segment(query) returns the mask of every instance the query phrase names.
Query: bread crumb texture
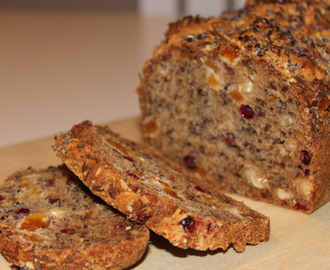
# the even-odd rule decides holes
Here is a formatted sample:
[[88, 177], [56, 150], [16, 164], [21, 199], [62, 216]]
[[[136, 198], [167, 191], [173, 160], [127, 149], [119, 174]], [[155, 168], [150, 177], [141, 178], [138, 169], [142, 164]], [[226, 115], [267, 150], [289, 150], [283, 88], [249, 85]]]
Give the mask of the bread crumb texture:
[[329, 1], [316, 0], [260, 1], [247, 1], [245, 9], [224, 13], [219, 17], [206, 19], [188, 16], [170, 25], [161, 44], [155, 48], [153, 57], [145, 63], [140, 85], [137, 90], [142, 113], [143, 131], [145, 141], [202, 177], [212, 181], [213, 185], [225, 190], [294, 210], [310, 213], [330, 200], [330, 154], [327, 150], [330, 144], [329, 128], [330, 124], [330, 90]]
[[145, 252], [149, 238], [149, 231], [145, 226], [130, 222], [121, 214], [92, 194], [70, 170], [63, 166], [57, 167], [51, 167], [42, 170], [28, 169], [11, 175], [0, 188], [0, 249], [9, 262], [24, 269], [120, 269], [130, 266], [139, 260]]

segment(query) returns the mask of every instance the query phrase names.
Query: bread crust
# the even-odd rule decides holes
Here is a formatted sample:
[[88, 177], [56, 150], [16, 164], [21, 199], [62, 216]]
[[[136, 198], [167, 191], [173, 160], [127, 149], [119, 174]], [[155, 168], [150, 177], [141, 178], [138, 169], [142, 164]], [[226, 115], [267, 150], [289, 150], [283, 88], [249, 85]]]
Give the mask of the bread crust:
[[0, 220], [0, 249], [8, 261], [25, 269], [123, 269], [136, 263], [145, 253], [149, 239], [149, 231], [145, 226], [132, 223], [115, 210], [105, 204], [95, 196], [91, 194], [74, 174], [64, 166], [37, 170], [32, 168], [12, 174], [0, 188], [1, 201]]
[[[207, 65], [213, 69], [215, 60], [224, 59], [234, 67], [240, 61], [244, 61], [275, 78], [277, 84], [282, 85], [282, 89], [278, 89], [278, 96], [295, 105], [299, 112], [297, 116], [302, 134], [297, 135], [303, 138], [306, 149], [312, 157], [308, 169], [311, 173], [308, 177], [309, 192], [306, 199], [281, 200], [273, 196], [262, 196], [257, 190], [253, 191], [235, 191], [242, 195], [269, 202], [292, 209], [310, 213], [330, 200], [330, 153], [326, 150], [330, 145], [329, 127], [330, 115], [329, 111], [330, 97], [330, 78], [329, 74], [330, 66], [330, 52], [329, 3], [321, 0], [293, 1], [248, 1], [244, 9], [232, 12], [225, 12], [221, 17], [207, 19], [190, 16], [171, 24], [162, 43], [155, 47], [153, 58], [145, 63], [143, 74], [140, 85], [137, 92], [139, 96], [143, 122], [144, 136], [148, 143], [160, 148], [166, 153], [169, 145], [162, 147], [162, 138], [156, 134], [162, 132], [160, 127], [169, 124], [163, 122], [155, 111], [155, 100], [162, 98], [154, 91], [155, 81], [155, 74], [159, 74], [156, 80], [163, 81], [162, 89], [167, 89], [166, 82], [173, 78], [163, 70], [170, 63], [184, 59], [196, 68]], [[187, 127], [183, 123], [180, 127], [171, 126], [165, 132], [180, 130]], [[195, 91], [194, 86], [189, 85], [183, 90], [178, 89], [178, 95], [185, 91]], [[150, 131], [150, 124], [151, 120], [155, 130], [159, 127], [157, 132]], [[182, 160], [178, 153], [177, 160]], [[266, 75], [262, 80], [267, 81]], [[209, 91], [202, 89], [205, 93]]]
[[213, 250], [219, 248], [226, 249], [231, 245], [239, 252], [243, 251], [246, 244], [256, 244], [269, 239], [269, 219], [263, 215], [258, 213], [222, 194], [212, 191], [212, 195], [204, 190], [204, 183], [191, 177], [188, 171], [166, 158], [158, 151], [145, 145], [141, 145], [124, 139], [106, 127], [94, 126], [89, 120], [75, 126], [67, 133], [57, 136], [53, 148], [56, 153], [92, 192], [123, 213], [130, 219], [145, 224], [156, 233], [165, 237], [175, 246], [185, 249], [192, 248], [199, 250]]

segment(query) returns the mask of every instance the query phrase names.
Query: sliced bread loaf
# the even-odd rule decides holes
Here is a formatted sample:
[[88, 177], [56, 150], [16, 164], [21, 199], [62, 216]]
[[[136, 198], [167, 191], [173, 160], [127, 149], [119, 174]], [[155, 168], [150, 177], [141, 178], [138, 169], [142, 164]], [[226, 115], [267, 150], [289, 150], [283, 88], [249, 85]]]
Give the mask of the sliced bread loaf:
[[313, 0], [303, 1], [297, 0], [282, 1], [248, 0], [245, 9], [225, 13], [219, 18], [187, 17], [170, 25], [163, 41], [157, 46], [151, 59], [146, 62], [138, 91], [142, 113], [145, 142], [159, 149], [166, 155], [212, 181], [214, 186], [255, 199], [261, 200], [294, 210], [310, 213], [330, 200], [330, 154], [328, 150], [330, 143], [330, 75], [330, 42], [329, 1]]
[[186, 170], [162, 155], [159, 151], [153, 148], [127, 140], [105, 127], [95, 126], [90, 121], [86, 121], [73, 127], [70, 131], [55, 138], [55, 144], [53, 148], [56, 153], [92, 192], [133, 220], [145, 224], [156, 233], [166, 238], [175, 246], [185, 249], [189, 247], [199, 250], [213, 250], [219, 248], [226, 249], [231, 245], [239, 252], [243, 251], [246, 244], [257, 244], [262, 241], [267, 241], [269, 237], [269, 219], [244, 205], [214, 190], [209, 191], [205, 182], [192, 178]]
[[28, 169], [11, 175], [0, 188], [0, 249], [8, 261], [24, 269], [109, 269], [121, 269], [132, 265], [138, 261], [145, 252], [149, 238], [149, 231], [147, 227], [130, 222], [121, 214], [92, 194], [71, 171], [64, 166], [59, 167], [52, 167], [42, 170]]

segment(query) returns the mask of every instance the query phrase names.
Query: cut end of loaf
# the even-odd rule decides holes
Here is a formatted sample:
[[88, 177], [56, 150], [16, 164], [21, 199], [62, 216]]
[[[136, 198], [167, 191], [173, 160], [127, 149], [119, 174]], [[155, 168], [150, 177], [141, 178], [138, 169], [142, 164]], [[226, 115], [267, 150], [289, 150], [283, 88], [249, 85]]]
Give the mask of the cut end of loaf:
[[0, 249], [9, 262], [26, 269], [120, 269], [131, 266], [141, 258], [146, 250], [149, 238], [149, 231], [145, 226], [136, 224], [131, 222], [118, 212], [102, 202], [99, 198], [93, 195], [67, 167], [61, 166], [38, 170], [31, 168], [14, 174], [8, 178], [0, 188]]
[[[314, 5], [291, 3], [267, 3], [258, 4], [250, 2], [244, 11], [225, 13], [222, 18], [214, 18], [208, 19], [188, 17], [171, 25], [164, 41], [155, 52], [154, 57], [145, 64], [144, 73], [138, 91], [142, 113], [144, 138], [149, 143], [202, 177], [211, 180], [217, 186], [225, 190], [305, 213], [310, 213], [330, 200], [329, 153], [323, 150], [330, 144], [329, 131], [330, 103], [328, 87], [330, 78], [328, 74], [329, 42], [328, 23], [322, 19], [329, 12], [320, 1], [310, 1]], [[305, 11], [306, 17], [297, 16]], [[313, 16], [320, 11], [322, 16]], [[318, 26], [309, 28], [313, 24]]]

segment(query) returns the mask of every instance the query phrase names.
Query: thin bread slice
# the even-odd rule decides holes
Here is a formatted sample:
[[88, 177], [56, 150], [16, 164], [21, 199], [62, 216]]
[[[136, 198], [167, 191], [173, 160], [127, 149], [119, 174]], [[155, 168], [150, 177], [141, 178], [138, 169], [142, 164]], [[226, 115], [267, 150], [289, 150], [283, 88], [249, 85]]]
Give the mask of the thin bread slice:
[[175, 163], [165, 157], [156, 149], [124, 139], [106, 127], [94, 126], [90, 121], [86, 121], [73, 127], [69, 132], [55, 137], [55, 143], [53, 147], [56, 153], [93, 193], [97, 195], [133, 220], [146, 224], [151, 230], [167, 239], [175, 246], [185, 249], [189, 247], [199, 250], [213, 250], [219, 248], [226, 249], [232, 245], [237, 252], [242, 252], [247, 244], [257, 244], [262, 241], [267, 241], [269, 237], [270, 226], [268, 218], [223, 194], [215, 191], [211, 193], [206, 190], [203, 182], [183, 173]]
[[0, 249], [8, 261], [24, 269], [121, 269], [133, 265], [142, 257], [146, 250], [149, 239], [149, 230], [146, 226], [133, 223], [129, 221], [120, 213], [91, 193], [72, 172], [63, 165], [59, 167], [51, 167], [42, 170], [28, 169], [11, 175], [0, 188]]

